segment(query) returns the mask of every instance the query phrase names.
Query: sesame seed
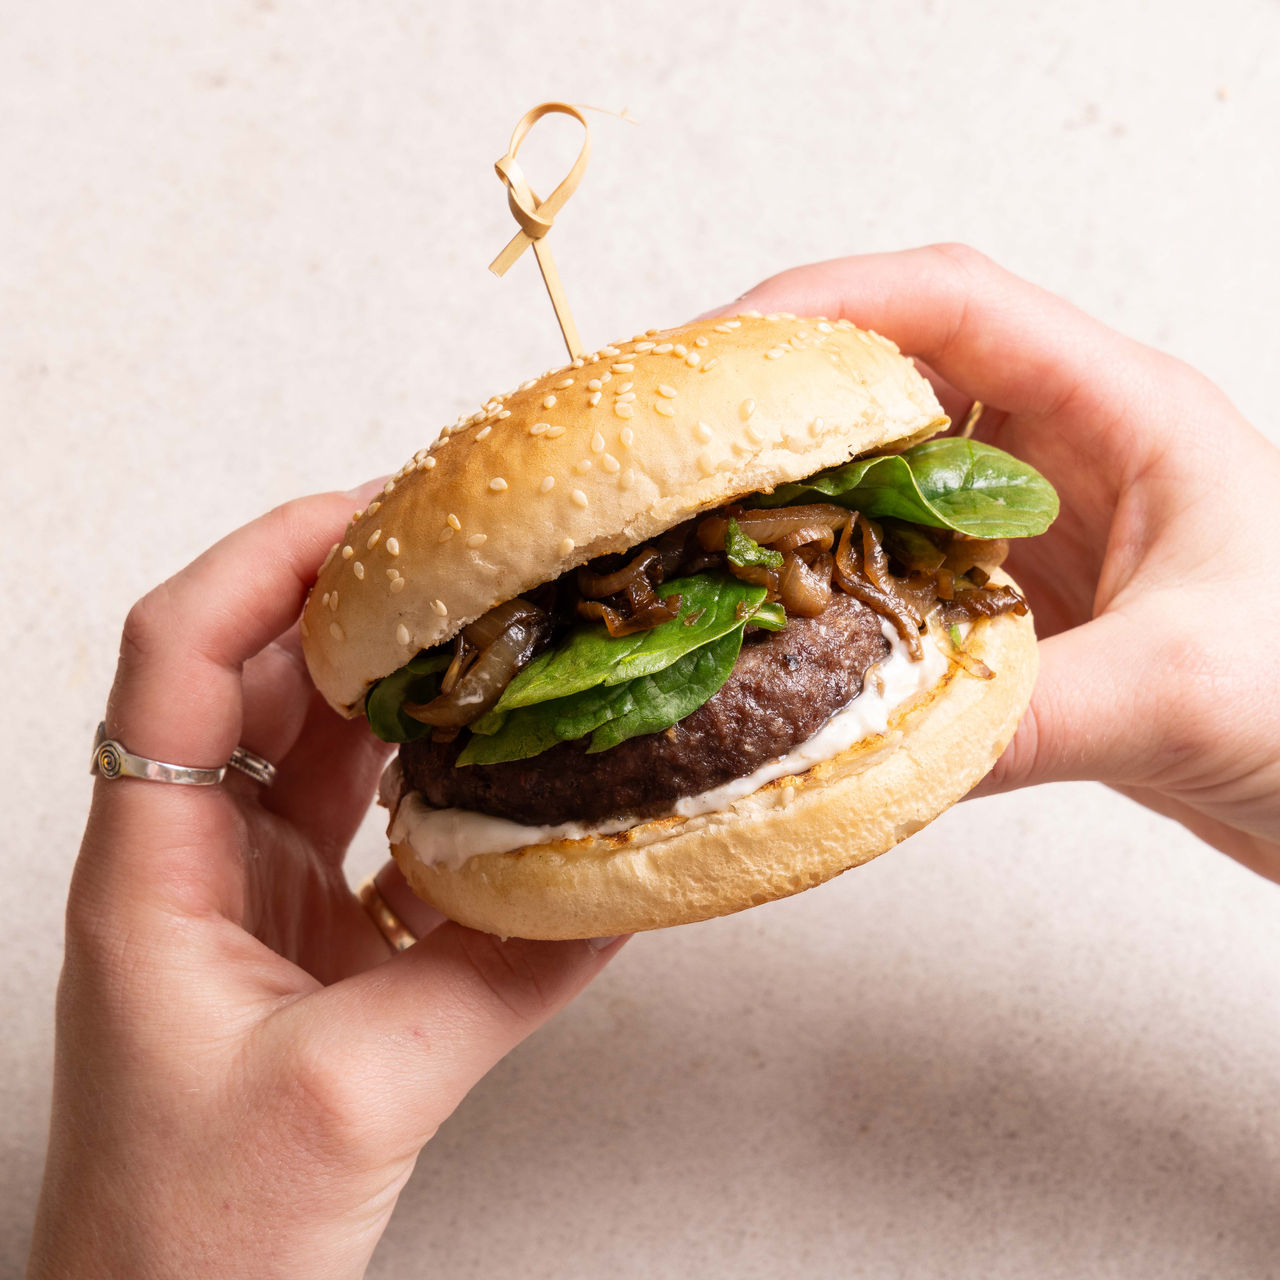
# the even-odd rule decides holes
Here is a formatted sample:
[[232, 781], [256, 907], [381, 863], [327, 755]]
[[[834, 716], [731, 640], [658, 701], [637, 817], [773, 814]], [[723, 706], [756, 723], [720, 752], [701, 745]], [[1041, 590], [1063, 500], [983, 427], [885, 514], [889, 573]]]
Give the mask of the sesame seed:
[[407, 581], [402, 577], [397, 576], [390, 581], [389, 588], [390, 594], [397, 594], [403, 590]]
[[483, 545], [487, 540], [487, 535], [480, 533], [475, 533], [468, 536], [466, 540], [466, 544], [468, 548], [475, 549]]
[[575, 357], [570, 366], [575, 369], [579, 369], [584, 366], [585, 361], [583, 357], [579, 356], [580, 357]]
[[400, 576], [399, 570], [393, 566], [385, 570], [386, 576], [389, 580], [393, 580]]
[[575, 471], [579, 474], [584, 474], [591, 469], [593, 464], [591, 458], [582, 458], [575, 465]]
[[628, 468], [622, 474], [620, 478], [620, 487], [625, 490], [632, 488], [635, 480], [635, 474], [634, 469]]
[[[735, 330], [741, 327], [741, 319], [731, 319], [725, 322], [727, 328], [731, 330]], [[757, 315], [759, 313], [753, 313]]]
[[728, 324], [719, 324], [714, 327], [714, 331], [723, 334], [730, 334], [733, 332], [733, 328]]
[[341, 641], [346, 639], [342, 628], [336, 621], [330, 623], [329, 630], [332, 637], [336, 640]]
[[666, 398], [672, 398], [676, 397], [678, 393], [676, 389], [666, 384], [659, 384], [657, 388], [658, 394]]
[[673, 350], [674, 354], [683, 358], [688, 352], [687, 346], [681, 343], [674, 344]]
[[655, 402], [653, 406], [654, 410], [662, 416], [669, 417], [674, 417], [676, 412], [672, 406], [666, 402], [661, 400]]
[[615, 389], [615, 394], [620, 394], [630, 392], [634, 384], [630, 381], [619, 384]]
[[395, 637], [398, 644], [402, 646], [409, 646], [410, 634], [407, 628], [403, 623], [399, 623], [396, 628]]
[[343, 558], [347, 560], [351, 559], [354, 553], [352, 546], [348, 545], [343, 546], [341, 554]]
[[528, 434], [532, 436], [540, 435], [544, 433], [549, 429], [551, 424], [544, 422], [534, 422], [528, 429]]
[[704, 348], [709, 344], [709, 339], [701, 335], [695, 338], [695, 347]]
[[397, 539], [393, 537], [389, 537], [386, 541], [385, 546], [386, 551], [392, 556], [399, 555], [399, 544]]
[[636, 342], [634, 349], [636, 353], [644, 353], [653, 350], [656, 345], [651, 341]]
[[770, 322], [775, 322], [782, 318], [780, 313], [767, 313], [763, 318]]
[[381, 536], [381, 529], [379, 528], [372, 533], [366, 541], [366, 549], [372, 549], [377, 543]]
[[611, 371], [618, 374], [627, 373], [634, 371], [634, 364], [626, 362], [616, 363], [611, 365]]
[[435, 599], [432, 603], [432, 607], [435, 613], [440, 616], [446, 616], [448, 612], [447, 608], [443, 601], [439, 599]]
[[610, 382], [613, 376], [611, 372], [607, 371], [601, 375], [600, 381], [602, 384]]
[[614, 405], [614, 413], [621, 418], [628, 419], [634, 416], [634, 406], [629, 402], [619, 402]]
[[560, 542], [558, 548], [559, 554], [563, 557], [568, 555], [574, 550], [575, 544], [574, 540], [570, 537], [565, 537]]
[[685, 360], [686, 366], [695, 367], [701, 363], [701, 356], [696, 352], [691, 352], [686, 355]]
[[489, 482], [488, 488], [492, 491], [497, 492], [501, 492], [508, 489], [508, 483], [503, 477], [494, 477]]
[[713, 474], [716, 468], [715, 463], [709, 452], [703, 451], [698, 455], [697, 462], [699, 467], [705, 475], [709, 475]]
[[832, 326], [824, 320], [817, 324], [818, 331], [824, 334], [829, 334], [833, 332]]
[[605, 447], [605, 442], [603, 436], [598, 432], [593, 434], [591, 442], [591, 448], [592, 452], [598, 454], [603, 452]]
[[352, 566], [355, 577], [359, 580], [364, 580], [365, 572], [362, 562], [358, 561], [355, 561]]
[[433, 469], [436, 465], [436, 459], [432, 456], [426, 456], [420, 465], [427, 470]]
[[620, 464], [616, 458], [609, 454], [605, 454], [601, 459], [601, 465], [604, 470], [611, 474], [616, 474], [620, 469]]
[[748, 398], [741, 403], [739, 412], [743, 422], [748, 421], [755, 411], [756, 403], [753, 399]]
[[395, 485], [394, 480], [388, 480], [384, 486], [382, 491], [384, 495], [388, 495], [394, 491]]
[[776, 347], [764, 353], [765, 355], [765, 359], [779, 359], [784, 353], [780, 348]]
[[575, 383], [575, 379], [571, 377], [566, 377], [554, 385], [557, 390], [564, 390], [572, 387]]
[[339, 601], [339, 594], [337, 590], [333, 590], [329, 596], [329, 603], [331, 610], [336, 612]]
[[461, 523], [456, 514], [449, 512], [446, 518], [447, 524], [456, 531], [460, 531], [462, 527]]
[[542, 401], [542, 407], [545, 409], [549, 409], [555, 406], [557, 402], [557, 397], [554, 395], [547, 395]]
[[603, 385], [600, 378], [593, 378], [586, 384], [589, 391], [600, 391]]
[[701, 372], [706, 373], [719, 362], [719, 357], [713, 357], [713, 358], [705, 362], [702, 367]]
[[574, 504], [581, 508], [585, 508], [590, 504], [586, 494], [580, 489], [574, 489], [571, 493], [571, 499]]
[[626, 403], [634, 401], [637, 397], [637, 393], [633, 391], [628, 391], [615, 394], [615, 403]]
[[518, 388], [519, 391], [524, 391], [533, 387], [536, 383], [537, 379], [528, 379], [520, 384]]
[[654, 354], [662, 355], [671, 352], [673, 348], [672, 343], [665, 343], [654, 346]]
[[601, 347], [599, 354], [606, 357], [617, 357], [620, 353], [618, 348], [611, 346]]
[[325, 592], [322, 597], [322, 607], [327, 607], [329, 604], [330, 596], [330, 592]]
[[564, 434], [566, 429], [563, 425], [556, 425], [549, 428], [546, 434], [547, 439], [554, 439], [558, 438]]
[[749, 425], [745, 429], [745, 433], [755, 444], [762, 444], [765, 438], [763, 434], [756, 428]]
[[619, 434], [619, 439], [623, 448], [628, 448], [632, 445], [634, 438], [634, 431], [629, 427], [624, 427]]
[[381, 504], [380, 501], [374, 501], [367, 507], [367, 514], [372, 515], [376, 513], [380, 508]]
[[591, 394], [588, 398], [588, 402], [591, 407], [597, 406], [600, 402], [603, 392], [597, 391]]
[[446, 525], [441, 531], [439, 535], [437, 541], [442, 543], [452, 537], [455, 531], [451, 526]]
[[696, 424], [695, 431], [696, 435], [703, 443], [707, 443], [711, 441], [714, 433], [709, 425], [705, 421], [700, 421]]
[[492, 430], [492, 425], [487, 425], [476, 434], [475, 439], [477, 441], [481, 441], [491, 434]]
[[546, 475], [540, 483], [539, 488], [540, 492], [544, 494], [549, 492], [555, 486], [555, 478], [551, 475]]

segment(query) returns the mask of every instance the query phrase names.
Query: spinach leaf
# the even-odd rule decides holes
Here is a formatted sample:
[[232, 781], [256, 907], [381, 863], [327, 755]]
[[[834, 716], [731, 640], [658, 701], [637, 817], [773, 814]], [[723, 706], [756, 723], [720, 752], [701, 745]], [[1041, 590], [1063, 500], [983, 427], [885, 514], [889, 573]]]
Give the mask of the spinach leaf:
[[404, 714], [400, 708], [405, 701], [426, 702], [437, 696], [440, 684], [440, 675], [449, 665], [452, 656], [446, 652], [424, 651], [396, 671], [373, 686], [367, 695], [365, 708], [370, 727], [376, 736], [387, 742], [405, 742], [421, 737], [430, 731], [431, 727]]
[[816, 494], [872, 517], [892, 517], [982, 538], [1034, 536], [1046, 530], [1058, 514], [1058, 498], [1051, 484], [1031, 466], [992, 446], [969, 439], [950, 437], [926, 441], [900, 454], [858, 459], [796, 483], [782, 486], [758, 500], [758, 505], [772, 507], [813, 500]]
[[456, 765], [489, 764], [534, 757], [560, 741], [572, 741], [592, 734], [589, 752], [605, 751], [632, 737], [661, 731], [688, 715], [717, 692], [731, 674], [742, 642], [744, 623], [740, 623], [728, 633], [686, 654], [654, 673], [613, 685], [601, 684], [573, 695], [510, 711], [494, 735], [473, 735], [457, 759]]
[[764, 547], [742, 532], [737, 520], [730, 516], [728, 521], [725, 542], [726, 557], [730, 563], [738, 567], [757, 566], [773, 569], [781, 567], [783, 563], [782, 553]]
[[767, 630], [778, 631], [784, 630], [787, 622], [784, 606], [778, 602], [762, 604], [747, 620], [752, 624]]
[[579, 627], [564, 640], [533, 660], [512, 680], [491, 713], [471, 727], [475, 733], [494, 733], [501, 713], [565, 697], [600, 685], [613, 686], [660, 671], [694, 650], [738, 628], [756, 612], [764, 600], [767, 590], [722, 574], [704, 573], [662, 584], [658, 590], [663, 599], [678, 593], [682, 600], [677, 618], [631, 636], [613, 637], [602, 623]]

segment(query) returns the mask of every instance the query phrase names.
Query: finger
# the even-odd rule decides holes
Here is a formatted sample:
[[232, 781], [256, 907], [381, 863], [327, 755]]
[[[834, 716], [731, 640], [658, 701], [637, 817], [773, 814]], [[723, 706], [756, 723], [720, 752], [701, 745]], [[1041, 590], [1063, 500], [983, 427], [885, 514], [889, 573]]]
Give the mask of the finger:
[[349, 721], [331, 709], [318, 693], [311, 691], [304, 723], [293, 750], [278, 762], [275, 783], [260, 796], [263, 806], [287, 819], [333, 867], [339, 865], [374, 796], [382, 767], [393, 748], [373, 736], [362, 716]]
[[280, 762], [294, 746], [304, 726], [314, 689], [306, 669], [297, 628], [293, 627], [245, 663], [242, 676], [242, 726], [239, 739], [241, 745], [273, 762]]
[[1003, 270], [984, 256], [964, 246], [940, 245], [896, 253], [853, 257], [791, 269], [754, 287], [733, 308], [846, 318], [887, 335], [909, 353], [922, 358], [965, 396], [1017, 413], [1045, 419], [1076, 403], [1095, 405], [1104, 397], [1122, 396], [1126, 402], [1146, 389], [1133, 387], [1132, 352], [1147, 350], [1106, 328], [1065, 301]]
[[419, 898], [412, 892], [399, 867], [394, 861], [389, 861], [376, 874], [375, 883], [385, 902], [419, 941], [445, 923], [447, 919], [442, 913]]
[[1010, 744], [985, 779], [970, 794], [976, 797], [1049, 782], [1095, 779], [1115, 784], [1139, 784], [1160, 765], [1171, 746], [1165, 739], [1169, 717], [1161, 712], [1162, 683], [1151, 676], [1152, 649], [1150, 636], [1119, 613], [1108, 613], [1086, 624], [1038, 642], [1040, 668], [1031, 702]]
[[338, 1063], [363, 1121], [383, 1140], [415, 1152], [491, 1067], [579, 993], [621, 947], [621, 939], [602, 944], [580, 941], [565, 942], [505, 941], [449, 922], [387, 963], [316, 993], [282, 1011], [281, 1035], [294, 1037], [298, 1019], [305, 1019], [319, 1060]]

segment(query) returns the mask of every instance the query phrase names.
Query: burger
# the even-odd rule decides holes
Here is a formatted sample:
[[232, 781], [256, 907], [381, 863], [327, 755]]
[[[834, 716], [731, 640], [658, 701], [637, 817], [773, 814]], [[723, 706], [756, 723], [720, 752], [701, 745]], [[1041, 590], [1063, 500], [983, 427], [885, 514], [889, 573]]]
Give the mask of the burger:
[[300, 622], [310, 675], [331, 705], [400, 747], [381, 784], [393, 854], [413, 890], [452, 919], [495, 935], [550, 939], [607, 936], [707, 919], [799, 892], [884, 852], [956, 802], [986, 773], [1009, 741], [1029, 699], [1037, 663], [1032, 620], [1020, 590], [1001, 570], [1009, 539], [1041, 533], [1057, 514], [1057, 497], [1042, 475], [998, 449], [954, 434], [929, 384], [889, 340], [843, 321], [748, 313], [640, 335], [601, 349], [494, 398], [418, 452], [353, 519], [321, 569]]

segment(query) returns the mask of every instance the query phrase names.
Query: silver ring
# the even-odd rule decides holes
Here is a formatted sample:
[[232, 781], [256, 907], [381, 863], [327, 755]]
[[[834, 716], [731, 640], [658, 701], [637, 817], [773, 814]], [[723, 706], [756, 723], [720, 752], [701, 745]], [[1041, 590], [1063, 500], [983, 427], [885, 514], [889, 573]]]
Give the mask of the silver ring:
[[98, 724], [89, 772], [110, 781], [125, 777], [186, 785], [207, 786], [219, 784], [225, 778], [228, 766], [234, 768], [265, 786], [271, 785], [276, 775], [276, 767], [263, 758], [238, 746], [225, 766], [211, 768], [198, 768], [167, 763], [130, 753], [121, 743], [106, 736], [105, 722]]

